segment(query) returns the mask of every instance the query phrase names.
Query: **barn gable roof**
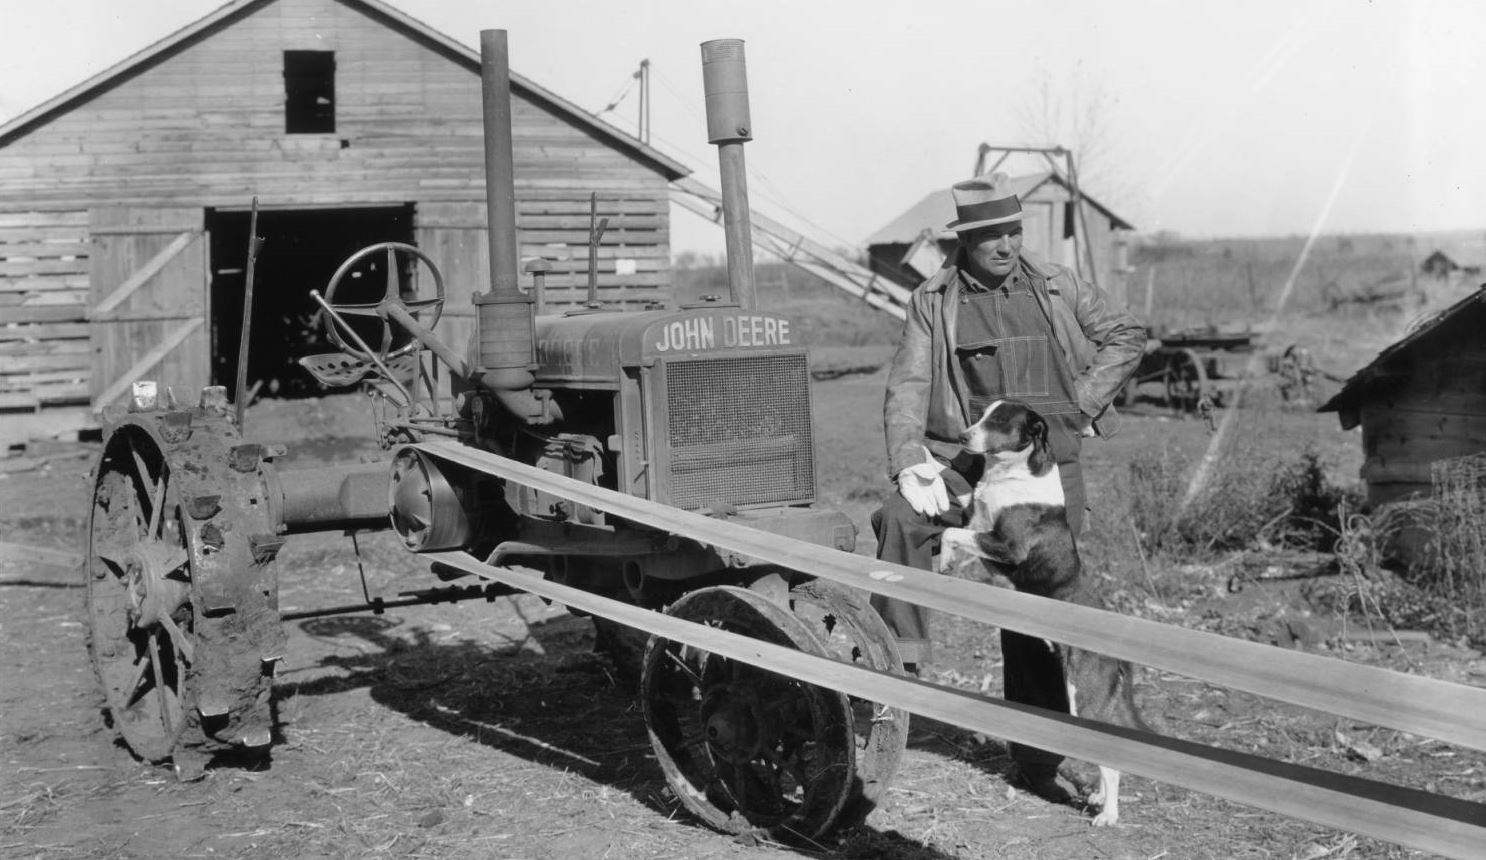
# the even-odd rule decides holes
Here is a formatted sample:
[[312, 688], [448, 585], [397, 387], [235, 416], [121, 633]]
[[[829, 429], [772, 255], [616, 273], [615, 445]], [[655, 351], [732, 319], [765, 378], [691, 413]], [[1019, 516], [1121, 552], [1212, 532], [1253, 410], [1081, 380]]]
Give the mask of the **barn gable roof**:
[[[891, 222], [868, 237], [865, 243], [870, 246], [880, 244], [909, 244], [915, 241], [924, 229], [931, 229], [944, 238], [952, 237], [954, 233], [943, 228], [956, 217], [951, 189], [943, 188], [930, 193]], [[1041, 187], [1051, 183], [1070, 191], [1072, 186], [1061, 174], [1052, 170], [1012, 178], [1012, 183], [1019, 198], [1026, 199]], [[1083, 198], [1109, 220], [1115, 229], [1135, 229], [1130, 224], [1093, 198], [1084, 193]]]
[[[125, 80], [134, 73], [158, 64], [179, 50], [278, 0], [234, 0], [71, 88], [0, 125], [0, 148], [41, 124]], [[512, 91], [559, 115], [642, 162], [648, 163], [670, 181], [690, 174], [691, 169], [514, 71], [510, 74]], [[360, 10], [472, 70], [478, 76], [480, 69], [480, 52], [435, 29], [380, 0], [336, 0], [341, 3]]]
[[1486, 284], [1478, 290], [1420, 323], [1404, 337], [1384, 349], [1367, 365], [1352, 376], [1338, 393], [1319, 408], [1318, 412], [1337, 412], [1343, 415], [1344, 429], [1350, 429], [1356, 422], [1348, 424], [1346, 416], [1355, 416], [1368, 383], [1386, 374], [1416, 348], [1438, 337], [1466, 326], [1472, 331], [1479, 331], [1481, 326], [1486, 323]]

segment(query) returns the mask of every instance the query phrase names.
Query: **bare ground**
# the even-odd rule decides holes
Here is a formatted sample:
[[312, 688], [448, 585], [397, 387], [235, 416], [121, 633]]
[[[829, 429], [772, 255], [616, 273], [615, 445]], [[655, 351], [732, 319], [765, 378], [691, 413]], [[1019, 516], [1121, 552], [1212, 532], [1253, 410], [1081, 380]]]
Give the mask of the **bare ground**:
[[[528, 597], [295, 622], [277, 683], [277, 744], [266, 766], [224, 762], [193, 783], [132, 759], [106, 728], [85, 650], [81, 583], [76, 569], [37, 562], [0, 562], [0, 857], [482, 857], [743, 858], [804, 854], [856, 858], [1243, 858], [1416, 857], [1415, 852], [1128, 776], [1119, 826], [1095, 831], [1082, 809], [1051, 805], [1009, 787], [1002, 742], [931, 721], [915, 720], [910, 751], [883, 809], [835, 843], [806, 851], [726, 837], [691, 821], [667, 790], [652, 756], [632, 691], [617, 682], [613, 665], [593, 654], [590, 623]], [[1486, 801], [1486, 755], [1281, 705], [1176, 676], [1146, 670], [1137, 689], [1142, 708], [1158, 729], [1171, 735]], [[1303, 594], [1331, 575], [1279, 556], [1182, 569], [1179, 585], [1161, 590], [1130, 582], [1133, 610], [1169, 621], [1263, 640], [1300, 625], [1309, 635], [1283, 642], [1350, 659], [1477, 685], [1486, 684], [1486, 657], [1466, 647], [1429, 638], [1350, 642], [1340, 619], [1316, 613]], [[864, 530], [861, 551], [871, 552], [865, 518], [881, 489], [880, 376], [848, 376], [816, 386], [819, 442], [825, 505], [847, 510]], [[61, 446], [0, 477], [0, 541], [81, 553], [93, 447]], [[361, 426], [354, 399], [332, 399], [256, 408], [248, 419], [251, 437], [286, 442], [306, 462], [354, 456], [359, 447], [338, 435]], [[360, 595], [358, 565], [346, 537], [326, 535], [292, 539], [281, 555], [284, 609], [350, 603]], [[994, 631], [942, 616], [931, 678], [999, 694], [999, 656]], [[1207, 438], [1202, 424], [1149, 408], [1131, 418], [1122, 436], [1089, 452], [1097, 516], [1102, 481], [1142, 446], [1177, 445], [1199, 450]], [[361, 539], [361, 556], [370, 589], [389, 596], [411, 585], [409, 558], [379, 536]], [[1340, 478], [1356, 476], [1356, 438], [1335, 433], [1334, 417], [1303, 414], [1300, 429], [1325, 443]]]

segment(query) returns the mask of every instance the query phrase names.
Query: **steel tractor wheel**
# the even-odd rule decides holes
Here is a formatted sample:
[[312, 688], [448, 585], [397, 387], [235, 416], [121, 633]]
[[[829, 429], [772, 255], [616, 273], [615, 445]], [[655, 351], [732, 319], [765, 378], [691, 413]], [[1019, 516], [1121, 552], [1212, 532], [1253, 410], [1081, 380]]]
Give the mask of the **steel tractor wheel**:
[[182, 410], [139, 409], [107, 423], [104, 449], [96, 470], [85, 571], [90, 657], [104, 692], [106, 720], [133, 753], [152, 764], [170, 760], [184, 778], [197, 776], [215, 753], [233, 750], [267, 750], [273, 734], [269, 703], [274, 665], [285, 641], [278, 614], [275, 555], [282, 541], [274, 536], [261, 469], [262, 446], [240, 444], [220, 397], [213, 408]]
[[[870, 604], [867, 596], [832, 581], [816, 580], [794, 588], [790, 593], [792, 613], [806, 624], [835, 659], [880, 671], [902, 674], [902, 663], [893, 634]], [[856, 774], [851, 793], [836, 826], [849, 827], [862, 823], [883, 801], [906, 748], [910, 716], [908, 711], [861, 699], [850, 697], [855, 738]]]
[[[729, 832], [761, 832], [780, 841], [799, 843], [820, 839], [836, 825], [853, 792], [856, 753], [850, 703], [844, 694], [789, 678], [657, 636], [648, 645], [642, 672], [641, 698], [652, 744], [670, 787], [682, 804], [706, 823]], [[673, 616], [822, 656], [828, 651], [807, 625], [787, 609], [748, 589], [723, 586], [690, 591], [667, 610]]]

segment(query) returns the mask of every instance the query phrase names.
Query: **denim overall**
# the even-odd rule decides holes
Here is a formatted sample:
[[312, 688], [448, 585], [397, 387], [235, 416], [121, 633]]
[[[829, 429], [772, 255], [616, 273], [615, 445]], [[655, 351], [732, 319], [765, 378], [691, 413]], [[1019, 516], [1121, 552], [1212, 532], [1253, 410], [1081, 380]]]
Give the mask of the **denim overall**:
[[[970, 421], [976, 420], [986, 406], [998, 399], [1016, 399], [1026, 402], [1049, 422], [1049, 447], [1059, 465], [1070, 523], [1076, 536], [1082, 523], [1084, 507], [1083, 483], [1078, 463], [1081, 415], [1075, 401], [1073, 377], [1051, 332], [1051, 325], [1025, 279], [1009, 280], [1000, 288], [963, 291], [956, 333], [956, 356], [965, 375], [970, 396]], [[1067, 713], [1068, 709], [1066, 686], [1058, 658], [1041, 638], [1001, 629], [1006, 699]], [[1055, 769], [1062, 756], [1014, 743], [1010, 749], [1011, 758], [1025, 770], [1037, 768]]]
[[[974, 423], [989, 404], [1002, 398], [1025, 401], [1048, 421], [1050, 447], [1058, 463], [1065, 494], [1069, 522], [1076, 536], [1082, 527], [1085, 493], [1079, 462], [1081, 413], [1076, 404], [1072, 373], [1055, 338], [1051, 321], [1019, 270], [996, 289], [984, 288], [962, 271], [963, 282], [954, 335], [955, 354], [969, 391], [967, 423]], [[1066, 713], [1069, 707], [1059, 659], [1042, 639], [1002, 629], [1001, 633], [1006, 699]], [[915, 515], [895, 493], [873, 519], [881, 558], [928, 570], [943, 527], [966, 524], [969, 514], [952, 502], [952, 509], [934, 521]], [[904, 646], [905, 662], [927, 657], [929, 643], [927, 611], [913, 604], [874, 596], [873, 602]], [[1011, 758], [1027, 772], [1055, 768], [1063, 756], [1012, 743]], [[970, 489], [964, 479], [951, 471], [944, 474], [951, 496]]]

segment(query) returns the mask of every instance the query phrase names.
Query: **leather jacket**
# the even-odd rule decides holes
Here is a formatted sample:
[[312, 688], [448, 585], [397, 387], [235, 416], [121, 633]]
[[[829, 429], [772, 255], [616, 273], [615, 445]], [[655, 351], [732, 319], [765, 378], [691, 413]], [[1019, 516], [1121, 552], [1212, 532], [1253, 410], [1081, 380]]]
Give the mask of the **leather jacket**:
[[[889, 369], [884, 411], [890, 477], [908, 466], [923, 462], [920, 444], [947, 460], [958, 450], [958, 435], [967, 427], [969, 410], [967, 385], [955, 353], [954, 342], [961, 284], [958, 253], [911, 294], [900, 344]], [[1136, 369], [1146, 345], [1147, 330], [1122, 304], [1090, 281], [1083, 280], [1066, 267], [1030, 259], [1024, 251], [1018, 262], [1046, 316], [1070, 369], [1074, 371], [1074, 386], [1079, 410], [1091, 420], [1098, 436], [1111, 436], [1118, 428], [1118, 419], [1111, 402]]]

